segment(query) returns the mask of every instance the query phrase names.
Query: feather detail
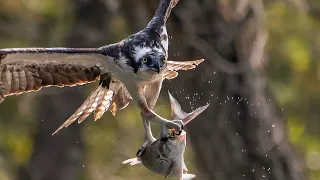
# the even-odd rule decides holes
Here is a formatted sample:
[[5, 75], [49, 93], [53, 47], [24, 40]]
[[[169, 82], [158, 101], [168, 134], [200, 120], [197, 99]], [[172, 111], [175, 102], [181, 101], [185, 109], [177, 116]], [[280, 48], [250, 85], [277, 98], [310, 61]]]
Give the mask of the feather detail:
[[12, 75], [12, 80], [10, 93], [13, 94], [17, 94], [19, 91], [19, 73], [17, 71], [17, 67], [13, 67], [13, 69], [11, 73]]
[[35, 82], [33, 75], [33, 73], [26, 69], [25, 71], [26, 75], [26, 81], [27, 85], [25, 89], [26, 92], [32, 91], [34, 86]]
[[96, 92], [95, 95], [89, 97], [91, 97], [91, 98], [89, 103], [87, 103], [86, 108], [81, 112], [80, 112], [76, 114], [80, 114], [78, 118], [78, 124], [79, 124], [85, 120], [97, 107], [99, 102], [103, 99], [103, 96], [106, 90], [101, 86], [98, 86], [97, 90], [94, 92]]
[[120, 71], [114, 63], [113, 58], [104, 53], [106, 51], [110, 51], [109, 46], [105, 46], [100, 48], [16, 48], [0, 49], [0, 101], [7, 96], [16, 95], [26, 92], [38, 91], [44, 87], [55, 86], [60, 87], [81, 85], [94, 82], [99, 79], [100, 75], [110, 70], [114, 72]]
[[163, 78], [168, 79], [168, 80], [173, 79], [178, 76], [178, 72], [169, 70], [166, 69], [163, 73]]
[[110, 85], [110, 89], [116, 92], [111, 103], [110, 109], [109, 109], [113, 116], [115, 116], [117, 111], [117, 110], [121, 110], [125, 108], [129, 104], [132, 99], [132, 98], [125, 86], [119, 81], [111, 81]]
[[82, 122], [94, 111], [94, 119], [95, 121], [101, 118], [106, 111], [110, 110], [114, 116], [118, 109], [122, 109], [126, 107], [129, 103], [132, 98], [127, 90], [123, 84], [119, 81], [115, 79], [111, 79], [109, 86], [109, 89], [101, 83], [98, 87], [94, 89], [92, 93], [89, 96], [75, 112], [51, 135], [55, 134], [63, 128], [70, 125], [74, 122], [78, 120], [78, 124]]
[[181, 62], [177, 61], [167, 61], [167, 65], [166, 69], [162, 72], [163, 77], [166, 79], [173, 79], [178, 76], [178, 72], [176, 71], [183, 70], [190, 70], [195, 68], [201, 63], [205, 60], [203, 59], [198, 59], [200, 60], [188, 61]]
[[173, 8], [175, 7], [179, 0], [171, 0], [170, 4], [167, 10], [165, 15], [164, 22], [167, 22], [167, 20], [169, 17]]
[[101, 118], [105, 112], [109, 109], [113, 95], [113, 91], [109, 90], [106, 90], [104, 93], [104, 94], [98, 105], [96, 109], [95, 108], [94, 119], [95, 121]]
[[4, 97], [8, 94], [10, 93], [11, 89], [12, 76], [9, 69], [10, 69], [10, 66], [5, 65], [3, 68], [3, 71], [1, 75], [1, 80], [3, 84], [4, 88], [2, 89], [4, 90], [3, 93]]
[[111, 105], [109, 109], [112, 115], [115, 116], [116, 115], [117, 107], [116, 103], [113, 101], [112, 100]]
[[167, 69], [172, 71], [185, 70], [189, 70], [193, 69], [198, 66], [198, 65], [204, 61], [204, 59], [198, 59], [200, 60], [186, 61], [182, 62], [176, 61], [167, 61], [167, 67], [166, 67]]
[[26, 71], [23, 69], [22, 68], [19, 72], [19, 94], [23, 92], [26, 88], [27, 86]]
[[[51, 135], [53, 135], [60, 131], [62, 128], [67, 127], [77, 120], [78, 120], [78, 123], [80, 123], [84, 120], [95, 110], [98, 105], [98, 102], [100, 105], [101, 100], [105, 99], [104, 98], [105, 92], [111, 92], [113, 95], [113, 92], [106, 89], [100, 85], [93, 90], [93, 91], [88, 97], [76, 111]], [[107, 93], [108, 98], [112, 98], [112, 95], [111, 95]]]

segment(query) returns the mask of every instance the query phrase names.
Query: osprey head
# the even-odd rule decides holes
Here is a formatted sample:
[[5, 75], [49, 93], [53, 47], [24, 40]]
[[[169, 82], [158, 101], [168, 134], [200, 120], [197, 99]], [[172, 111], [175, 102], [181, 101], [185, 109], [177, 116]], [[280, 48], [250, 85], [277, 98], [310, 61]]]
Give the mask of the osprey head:
[[128, 68], [133, 69], [134, 73], [143, 72], [150, 72], [159, 73], [166, 67], [167, 53], [161, 42], [159, 34], [155, 31], [151, 30], [145, 30], [137, 33], [131, 36], [124, 40], [121, 52], [123, 58], [119, 65], [124, 68]]

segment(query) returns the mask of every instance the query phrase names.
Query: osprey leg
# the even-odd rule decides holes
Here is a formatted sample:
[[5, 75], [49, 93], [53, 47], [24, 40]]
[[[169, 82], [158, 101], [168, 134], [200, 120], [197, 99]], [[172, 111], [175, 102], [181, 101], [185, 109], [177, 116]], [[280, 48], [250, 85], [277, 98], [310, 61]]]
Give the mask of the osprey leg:
[[139, 157], [143, 152], [147, 146], [155, 141], [156, 141], [156, 140], [153, 135], [151, 129], [150, 125], [150, 121], [149, 121], [144, 117], [142, 113], [141, 114], [141, 115], [144, 127], [144, 141], [139, 149], [135, 155]]
[[169, 129], [175, 129], [179, 132], [182, 130], [180, 125], [174, 122], [168, 120], [164, 118], [163, 118], [157, 114], [149, 108], [146, 100], [142, 92], [139, 92], [138, 95], [139, 97], [138, 104], [140, 108], [142, 115], [148, 119], [148, 120], [158, 124], [160, 124], [164, 123], [167, 127]]

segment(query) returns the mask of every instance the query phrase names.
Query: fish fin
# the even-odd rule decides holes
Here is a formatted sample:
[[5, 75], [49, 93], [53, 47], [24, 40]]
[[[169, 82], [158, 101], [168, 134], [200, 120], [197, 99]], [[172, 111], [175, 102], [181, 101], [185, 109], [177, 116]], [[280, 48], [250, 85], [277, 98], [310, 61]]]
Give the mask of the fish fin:
[[197, 176], [193, 174], [183, 174], [181, 180], [190, 180], [194, 178], [195, 177]]
[[128, 159], [122, 162], [122, 164], [126, 164], [130, 163], [131, 166], [138, 165], [136, 164], [141, 164], [142, 162], [140, 158], [138, 157], [134, 158]]
[[172, 161], [165, 175], [165, 180], [173, 171], [174, 165], [175, 165], [174, 161]]
[[187, 113], [182, 110], [180, 105], [178, 101], [173, 97], [169, 91], [168, 92], [170, 101], [171, 113], [171, 118], [172, 120], [179, 119], [184, 119], [187, 115]]
[[188, 124], [188, 123], [204, 111], [210, 104], [208, 104], [205, 106], [199, 108], [195, 110], [190, 113], [187, 113], [182, 110], [180, 105], [178, 101], [171, 95], [169, 91], [168, 92], [170, 101], [171, 109], [171, 119], [173, 120], [177, 119], [182, 120], [184, 125]]
[[185, 126], [187, 124], [200, 114], [205, 110], [207, 109], [210, 104], [207, 104], [207, 105], [200, 107], [199, 108], [195, 110], [190, 113], [188, 113], [188, 115], [183, 119], [182, 120]]

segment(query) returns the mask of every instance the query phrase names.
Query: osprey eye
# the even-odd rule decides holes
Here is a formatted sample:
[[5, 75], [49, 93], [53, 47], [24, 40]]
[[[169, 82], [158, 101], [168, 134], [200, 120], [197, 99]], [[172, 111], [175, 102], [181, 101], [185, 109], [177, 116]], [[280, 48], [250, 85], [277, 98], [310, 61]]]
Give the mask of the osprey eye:
[[162, 58], [162, 60], [165, 64], [167, 60], [164, 56], [164, 58]]
[[144, 63], [148, 62], [148, 58], [147, 57], [143, 57], [142, 60], [143, 64]]

